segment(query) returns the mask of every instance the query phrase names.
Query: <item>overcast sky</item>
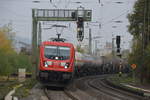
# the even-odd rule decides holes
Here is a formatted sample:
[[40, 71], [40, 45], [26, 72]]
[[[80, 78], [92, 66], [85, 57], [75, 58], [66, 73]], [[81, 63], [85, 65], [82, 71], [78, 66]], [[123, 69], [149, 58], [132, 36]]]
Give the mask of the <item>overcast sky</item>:
[[[49, 0], [36, 0], [38, 1], [42, 1], [39, 3], [35, 3], [31, 2], [34, 0], [0, 0], [0, 13], [1, 11], [0, 20], [0, 27], [10, 22], [11, 22], [13, 27], [13, 31], [16, 32], [16, 37], [27, 43], [31, 43], [32, 29], [32, 12], [31, 12], [33, 8], [54, 9], [58, 8], [59, 9], [75, 9], [80, 6], [86, 7], [84, 8], [87, 9], [91, 9], [92, 11], [92, 20], [93, 21], [88, 23], [88, 27], [86, 21], [85, 24], [85, 38], [89, 37], [88, 36], [88, 34], [89, 26], [92, 30], [92, 37], [99, 36], [103, 37], [99, 39], [96, 39], [100, 41], [98, 48], [102, 48], [105, 44], [107, 42], [111, 42], [112, 40], [112, 36], [121, 35], [122, 37], [122, 48], [129, 48], [129, 41], [131, 41], [132, 37], [127, 30], [127, 25], [129, 25], [128, 19], [127, 18], [127, 14], [133, 11], [133, 6], [136, 0], [101, 0], [101, 3], [99, 3], [99, 0], [52, 0], [52, 3], [49, 3]], [[78, 44], [76, 36], [76, 22], [51, 22], [43, 23], [42, 21], [42, 26], [43, 28], [50, 27], [52, 23], [53, 24], [59, 24], [68, 26], [68, 28], [63, 29], [59, 28], [55, 28], [47, 30], [42, 29], [42, 41], [44, 41], [48, 39], [49, 38], [54, 37], [57, 33], [62, 33], [62, 37], [66, 37], [68, 41], [74, 43], [74, 44]], [[82, 43], [83, 44], [87, 45], [89, 40], [85, 39], [84, 39]], [[123, 23], [117, 23], [114, 21], [120, 21]], [[119, 4], [115, 2], [124, 2]], [[100, 23], [102, 25], [100, 29], [99, 24]], [[95, 22], [100, 22], [99, 23], [93, 23], [92, 22]], [[74, 3], [76, 2], [82, 2], [80, 3]]]

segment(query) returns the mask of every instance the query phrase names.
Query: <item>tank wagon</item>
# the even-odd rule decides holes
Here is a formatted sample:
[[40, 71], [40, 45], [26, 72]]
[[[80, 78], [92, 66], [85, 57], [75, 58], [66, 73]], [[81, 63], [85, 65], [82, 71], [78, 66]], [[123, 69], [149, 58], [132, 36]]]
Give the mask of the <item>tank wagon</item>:
[[130, 71], [130, 69], [128, 65], [127, 61], [124, 60], [118, 57], [103, 57], [105, 56], [100, 57], [96, 57], [91, 55], [83, 54], [82, 54], [78, 52], [76, 52], [75, 56], [76, 60], [75, 64], [76, 72], [77, 77], [81, 77], [89, 75], [94, 75], [109, 74], [117, 73], [121, 71], [122, 72], [126, 73]]

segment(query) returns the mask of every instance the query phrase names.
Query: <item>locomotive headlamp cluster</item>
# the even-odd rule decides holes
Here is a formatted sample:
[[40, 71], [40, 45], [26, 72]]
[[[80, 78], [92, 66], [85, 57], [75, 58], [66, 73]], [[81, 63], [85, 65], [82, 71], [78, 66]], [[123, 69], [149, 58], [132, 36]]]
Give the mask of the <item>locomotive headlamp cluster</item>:
[[47, 67], [48, 67], [48, 66], [47, 62], [44, 62], [44, 66]]
[[64, 67], [65, 69], [69, 68], [69, 63], [66, 63]]
[[61, 62], [61, 66], [65, 66], [64, 67], [66, 70], [69, 66], [69, 63]]
[[44, 64], [45, 67], [48, 67], [48, 65], [52, 65], [52, 62], [50, 61], [45, 61]]

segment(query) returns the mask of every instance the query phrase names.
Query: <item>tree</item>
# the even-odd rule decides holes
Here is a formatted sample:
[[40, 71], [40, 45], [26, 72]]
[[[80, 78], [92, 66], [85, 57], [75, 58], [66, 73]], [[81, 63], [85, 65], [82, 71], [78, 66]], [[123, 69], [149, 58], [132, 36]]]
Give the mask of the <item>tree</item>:
[[134, 11], [128, 15], [128, 17], [130, 24], [128, 27], [129, 32], [133, 35], [133, 40], [134, 40], [132, 48], [132, 52], [129, 56], [129, 61], [130, 63], [134, 63], [138, 65], [137, 74], [138, 72], [137, 76], [138, 74], [142, 83], [144, 79], [149, 80], [150, 78], [149, 74], [150, 70], [149, 71], [150, 67], [149, 63], [150, 59], [149, 55], [150, 53], [150, 1], [148, 0], [137, 0], [134, 6]]
[[1, 42], [0, 49], [0, 73], [1, 75], [5, 75], [9, 76], [11, 72], [11, 71], [13, 68], [11, 67], [11, 63], [10, 63], [12, 59], [10, 59], [11, 56], [9, 55], [13, 55], [15, 52], [12, 45], [12, 42], [13, 38], [12, 40], [13, 32], [11, 35], [11, 29], [10, 31], [9, 27], [5, 26], [2, 28], [0, 28], [0, 44]]
[[18, 68], [26, 68], [27, 71], [30, 72], [32, 71], [32, 65], [30, 56], [26, 55], [26, 54], [21, 52], [20, 54], [17, 54], [14, 49], [13, 41], [15, 36], [15, 34], [12, 30], [11, 24], [7, 24], [9, 25], [5, 25], [5, 26], [0, 28], [0, 44], [1, 42], [0, 47], [0, 75], [3, 75], [8, 76], [9, 79], [9, 75], [13, 73], [17, 73], [18, 72]]

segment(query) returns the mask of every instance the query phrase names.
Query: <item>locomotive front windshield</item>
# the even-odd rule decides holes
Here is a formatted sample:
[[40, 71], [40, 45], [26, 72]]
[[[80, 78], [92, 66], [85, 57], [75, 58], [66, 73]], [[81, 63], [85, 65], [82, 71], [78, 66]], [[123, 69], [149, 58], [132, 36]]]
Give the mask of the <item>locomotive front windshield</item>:
[[70, 48], [69, 47], [59, 46], [45, 46], [44, 51], [44, 56], [49, 59], [62, 60], [66, 60], [70, 58]]

